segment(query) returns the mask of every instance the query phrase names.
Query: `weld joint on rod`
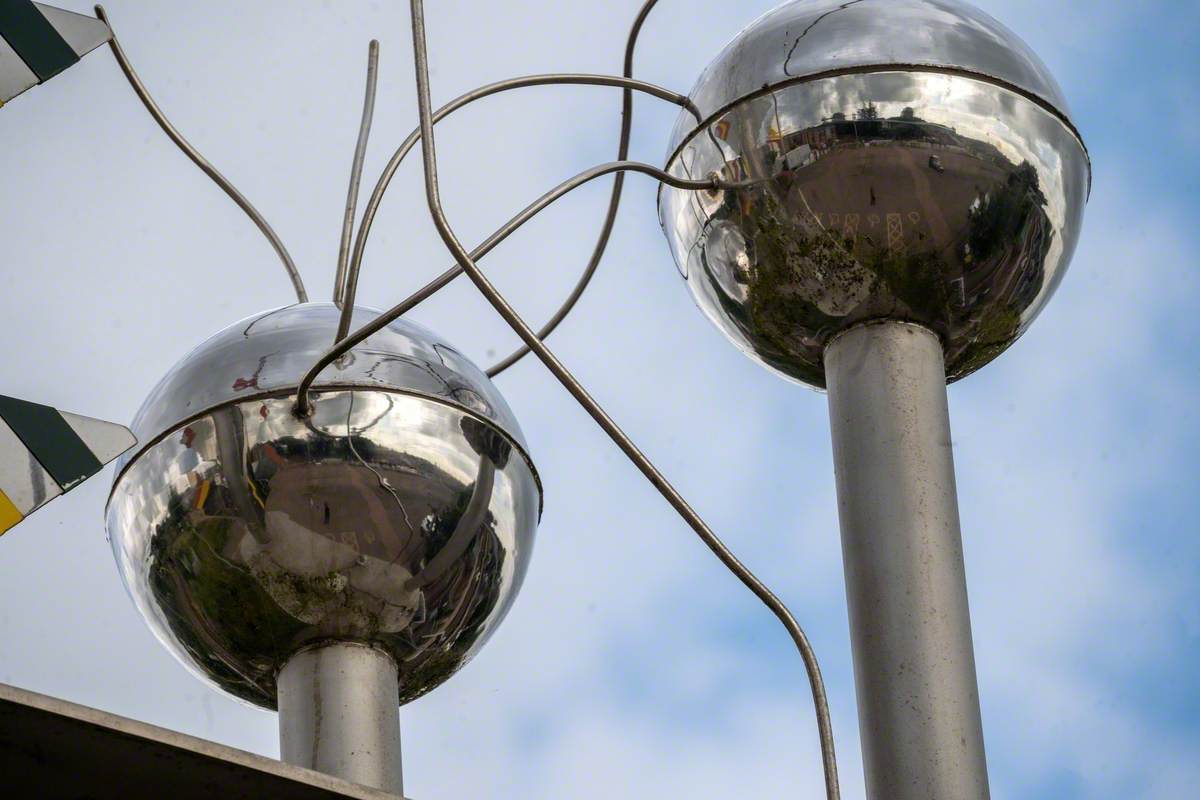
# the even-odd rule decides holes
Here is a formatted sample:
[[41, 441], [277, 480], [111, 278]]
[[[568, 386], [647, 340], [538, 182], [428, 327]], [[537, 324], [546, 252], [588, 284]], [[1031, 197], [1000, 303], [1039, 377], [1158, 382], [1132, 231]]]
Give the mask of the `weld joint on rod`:
[[824, 343], [824, 350], [828, 350], [837, 340], [859, 329], [884, 325], [898, 325], [913, 328], [931, 334], [937, 338], [944, 349], [945, 344], [944, 339], [936, 330], [929, 326], [912, 320], [878, 317], [860, 321], [831, 335]]

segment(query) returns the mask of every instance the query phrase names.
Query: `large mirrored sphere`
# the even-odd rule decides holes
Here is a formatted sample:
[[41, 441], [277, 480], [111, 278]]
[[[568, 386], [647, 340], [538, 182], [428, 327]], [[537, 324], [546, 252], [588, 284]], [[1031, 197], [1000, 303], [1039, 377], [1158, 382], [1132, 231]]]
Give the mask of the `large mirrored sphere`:
[[855, 324], [874, 319], [899, 319], [927, 326], [942, 338], [948, 380], [959, 379], [994, 359], [1025, 331], [1060, 283], [1076, 244], [1090, 187], [1090, 162], [1058, 86], [1041, 62], [1014, 34], [977, 9], [952, 0], [799, 0], [768, 13], [740, 34], [705, 71], [691, 95], [702, 119], [682, 113], [670, 143], [668, 170], [678, 177], [745, 182], [746, 188], [717, 192], [662, 189], [659, 215], [675, 259], [700, 308], [741, 350], [786, 378], [823, 388], [823, 349], [833, 335]]
[[[107, 510], [107, 529], [125, 586], [155, 634], [192, 672], [238, 698], [272, 709], [276, 703], [276, 674], [292, 654], [327, 640], [368, 643], [389, 653], [398, 665], [401, 703], [444, 682], [477, 651], [506, 614], [526, 573], [541, 506], [541, 489], [517, 421], [491, 382], [459, 352], [420, 327], [398, 320], [325, 369], [315, 385], [311, 417], [294, 415], [296, 387], [304, 373], [332, 343], [339, 313], [333, 305], [313, 303], [280, 308], [236, 323], [193, 350], [153, 390], [133, 423], [140, 447], [120, 462]], [[377, 313], [356, 309], [356, 327]]]

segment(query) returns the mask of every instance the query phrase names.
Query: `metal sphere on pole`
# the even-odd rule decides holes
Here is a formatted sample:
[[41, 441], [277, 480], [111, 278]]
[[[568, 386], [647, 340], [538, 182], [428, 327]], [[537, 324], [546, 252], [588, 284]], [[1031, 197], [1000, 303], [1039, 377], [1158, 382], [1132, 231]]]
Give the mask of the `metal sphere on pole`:
[[790, 380], [824, 388], [823, 349], [837, 333], [862, 322], [886, 318], [914, 322], [935, 331], [943, 342], [948, 380], [957, 380], [991, 362], [1025, 331], [1059, 285], [1078, 239], [1090, 183], [1088, 154], [1069, 119], [1063, 94], [1042, 63], [1014, 34], [980, 11], [955, 0], [822, 0], [787, 3], [751, 24], [708, 66], [691, 95], [705, 122], [681, 114], [669, 143], [668, 171], [678, 177], [754, 182], [751, 188], [703, 193], [661, 188], [659, 214], [676, 262], [700, 308], [741, 351]]
[[968, 607], [945, 386], [991, 362], [1026, 330], [1060, 282], [1075, 247], [1090, 186], [1090, 163], [1061, 91], [1040, 60], [1002, 24], [958, 0], [817, 0], [785, 4], [750, 25], [708, 67], [690, 96], [705, 120], [681, 116], [671, 139], [667, 170], [677, 177], [743, 181], [749, 187], [701, 193], [662, 187], [659, 214], [677, 263], [700, 308], [741, 351], [789, 380], [828, 390], [867, 795], [872, 800], [985, 799], [989, 793]]
[[[493, 383], [453, 347], [420, 327], [396, 320], [353, 349], [314, 382], [308, 416], [294, 414], [299, 380], [330, 343], [341, 315], [331, 302], [287, 306], [240, 321], [202, 343], [171, 370], [151, 393], [132, 425], [142, 443], [119, 462], [107, 513], [107, 527], [122, 579], [153, 633], [184, 665], [216, 689], [279, 713], [283, 759], [368, 785], [399, 791], [399, 706], [444, 683], [482, 647], [511, 607], [525, 575], [541, 510], [541, 487], [516, 419]], [[360, 308], [354, 316], [359, 325], [377, 314]]]

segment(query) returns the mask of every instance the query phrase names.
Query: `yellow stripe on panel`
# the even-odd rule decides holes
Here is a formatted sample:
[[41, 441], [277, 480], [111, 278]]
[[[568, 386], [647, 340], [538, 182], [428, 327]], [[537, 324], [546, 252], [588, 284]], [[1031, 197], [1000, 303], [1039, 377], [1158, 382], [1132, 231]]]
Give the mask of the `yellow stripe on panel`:
[[0, 536], [2, 534], [22, 521], [24, 517], [4, 492], [0, 489]]
[[194, 509], [202, 510], [208, 497], [211, 486], [211, 481], [207, 480], [203, 480], [200, 484], [197, 491], [195, 501], [193, 505]]

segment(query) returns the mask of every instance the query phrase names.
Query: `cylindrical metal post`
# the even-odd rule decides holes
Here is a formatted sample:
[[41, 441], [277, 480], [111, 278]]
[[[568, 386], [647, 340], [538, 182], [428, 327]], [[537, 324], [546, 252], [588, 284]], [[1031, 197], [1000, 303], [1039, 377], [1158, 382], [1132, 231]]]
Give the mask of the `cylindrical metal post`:
[[942, 348], [936, 335], [920, 326], [898, 322], [862, 324], [839, 335], [826, 347], [825, 363], [867, 796], [872, 800], [986, 800], [989, 794], [956, 494]]
[[281, 751], [281, 760], [371, 787], [402, 794], [402, 782], [397, 667], [389, 655], [367, 646], [353, 643], [334, 643], [296, 653], [280, 671], [277, 682]]

